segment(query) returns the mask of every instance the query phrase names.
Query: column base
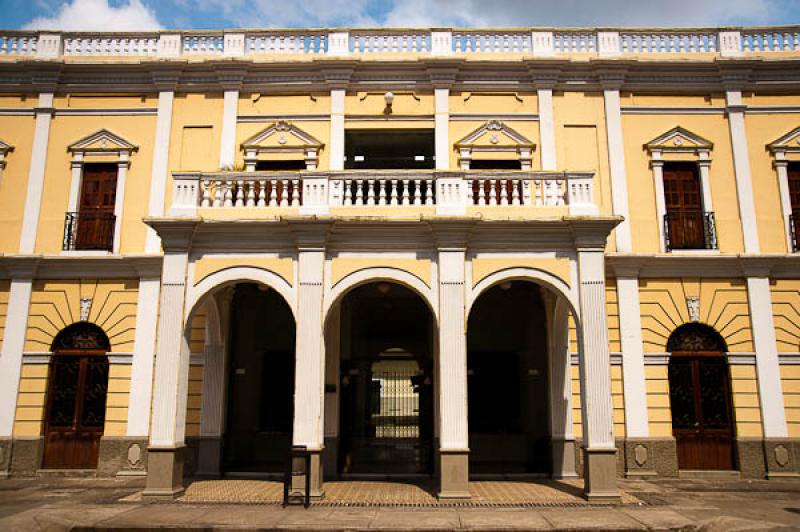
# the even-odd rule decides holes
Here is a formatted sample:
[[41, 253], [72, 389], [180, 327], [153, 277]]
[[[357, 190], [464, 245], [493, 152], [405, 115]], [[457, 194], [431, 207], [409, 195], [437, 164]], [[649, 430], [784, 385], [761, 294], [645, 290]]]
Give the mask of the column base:
[[604, 449], [591, 449], [583, 447], [584, 469], [584, 496], [591, 502], [617, 502], [621, 500], [617, 485], [616, 448]]
[[110, 436], [103, 436], [100, 441], [98, 464], [96, 472], [98, 477], [132, 476], [142, 476], [146, 475], [147, 453], [147, 437]]
[[469, 490], [469, 450], [449, 450], [439, 449], [439, 491], [437, 495], [439, 499], [469, 499], [471, 496]]
[[675, 438], [629, 438], [624, 440], [624, 459], [625, 477], [633, 479], [647, 479], [655, 476], [672, 477], [677, 477], [677, 459]]
[[553, 478], [558, 479], [575, 478], [579, 476], [576, 471], [575, 450], [575, 439], [553, 439], [551, 442], [552, 450]]
[[800, 450], [800, 439], [778, 438], [768, 438], [764, 440], [764, 451], [765, 457], [767, 478], [771, 479], [776, 478], [796, 478], [800, 477], [800, 463], [798, 463], [798, 458]]
[[148, 448], [148, 470], [145, 490], [141, 493], [143, 497], [151, 499], [165, 499], [170, 500], [182, 494], [185, 489], [183, 484], [184, 456], [185, 446], [171, 448], [153, 447]]
[[221, 475], [222, 441], [221, 436], [202, 436], [197, 439], [198, 450], [197, 469], [194, 476], [206, 478], [216, 478]]
[[[324, 498], [323, 468], [322, 463], [323, 450], [310, 450], [310, 472], [311, 476], [310, 483], [310, 496], [312, 500], [320, 500]], [[292, 487], [291, 491], [293, 494], [300, 495], [305, 493], [305, 479], [304, 475], [292, 476]], [[304, 467], [303, 460], [298, 457], [293, 465], [293, 470], [298, 471], [302, 471]]]

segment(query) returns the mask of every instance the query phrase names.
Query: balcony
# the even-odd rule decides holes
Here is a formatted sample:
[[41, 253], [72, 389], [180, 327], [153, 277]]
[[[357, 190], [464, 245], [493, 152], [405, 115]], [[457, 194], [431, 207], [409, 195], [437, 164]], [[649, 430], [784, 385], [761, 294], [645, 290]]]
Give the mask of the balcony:
[[114, 214], [101, 212], [66, 212], [65, 219], [63, 245], [63, 251], [112, 251], [116, 218]]
[[718, 250], [714, 213], [691, 210], [676, 210], [667, 213], [664, 217], [664, 225], [665, 247], [666, 251], [681, 250]]
[[475, 209], [482, 211], [498, 208], [508, 215], [525, 211], [523, 207], [551, 209], [554, 216], [560, 207], [565, 215], [595, 215], [599, 211], [593, 201], [593, 172], [471, 171], [454, 172], [427, 170], [381, 170], [375, 171], [302, 172], [258, 172], [174, 173], [171, 216], [195, 216], [201, 208], [205, 212], [240, 208], [248, 211], [240, 216], [256, 215], [260, 211], [295, 208], [302, 214], [325, 215], [337, 210], [374, 215], [393, 215], [401, 208], [422, 210], [427, 209], [441, 215], [459, 215]]

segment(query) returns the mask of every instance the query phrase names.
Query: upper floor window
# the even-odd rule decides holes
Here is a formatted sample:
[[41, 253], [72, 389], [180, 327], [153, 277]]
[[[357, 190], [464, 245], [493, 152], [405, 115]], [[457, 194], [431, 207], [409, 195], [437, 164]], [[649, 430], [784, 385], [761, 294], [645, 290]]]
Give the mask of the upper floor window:
[[800, 126], [767, 146], [774, 156], [773, 165], [776, 171], [779, 186], [782, 214], [784, 222], [787, 241], [787, 249], [791, 252], [800, 252]]
[[684, 250], [717, 250], [717, 236], [709, 182], [710, 152], [713, 146], [709, 141], [680, 127], [676, 127], [644, 145], [650, 154], [656, 194], [656, 202], [660, 236], [663, 251]]
[[345, 169], [434, 169], [435, 133], [433, 129], [414, 129], [412, 130], [346, 130], [345, 135]]

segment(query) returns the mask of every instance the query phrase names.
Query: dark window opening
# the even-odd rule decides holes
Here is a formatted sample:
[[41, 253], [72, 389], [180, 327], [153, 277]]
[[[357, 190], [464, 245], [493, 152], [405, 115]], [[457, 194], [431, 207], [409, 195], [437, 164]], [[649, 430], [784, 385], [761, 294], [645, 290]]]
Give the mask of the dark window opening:
[[261, 160], [256, 162], [256, 171], [299, 171], [306, 170], [306, 163], [302, 160]]
[[791, 211], [789, 215], [789, 222], [792, 244], [792, 252], [800, 251], [800, 162], [795, 162], [788, 163], [788, 186], [789, 190]]
[[435, 141], [434, 130], [351, 130], [345, 132], [345, 169], [434, 169], [434, 147]]
[[521, 162], [518, 160], [476, 160], [472, 159], [470, 163], [470, 170], [521, 170]]
[[666, 249], [716, 249], [716, 231], [713, 212], [705, 212], [700, 182], [698, 165], [693, 162], [665, 162], [663, 169], [663, 182], [665, 206], [666, 210], [664, 222], [666, 242]]

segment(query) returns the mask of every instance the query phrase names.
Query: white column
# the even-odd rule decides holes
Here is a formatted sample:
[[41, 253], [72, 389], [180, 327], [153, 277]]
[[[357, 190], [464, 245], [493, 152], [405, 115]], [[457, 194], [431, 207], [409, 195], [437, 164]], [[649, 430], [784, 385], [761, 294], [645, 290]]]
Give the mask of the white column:
[[345, 148], [344, 143], [345, 132], [344, 129], [345, 107], [345, 89], [332, 89], [330, 99], [331, 99], [330, 132], [330, 156], [329, 166], [331, 170], [340, 170], [344, 169]]
[[235, 160], [236, 146], [236, 130], [238, 110], [238, 106], [239, 90], [224, 90], [223, 115], [221, 134], [220, 155], [219, 164], [220, 168], [232, 168]]
[[664, 162], [661, 158], [661, 153], [654, 151], [652, 154], [652, 158], [650, 165], [653, 174], [654, 186], [656, 198], [656, 222], [658, 230], [659, 240], [659, 251], [663, 253], [666, 251], [664, 220], [666, 213], [666, 209], [664, 192], [663, 171]]
[[605, 89], [604, 94], [607, 140], [612, 187], [612, 203], [614, 214], [622, 216], [626, 219], [618, 225], [615, 231], [617, 252], [631, 252], [631, 234], [630, 229], [626, 170], [621, 118], [620, 94], [618, 89], [611, 90]]
[[749, 311], [756, 354], [756, 367], [763, 428], [765, 438], [784, 438], [788, 437], [785, 409], [772, 308], [770, 284], [767, 272], [752, 272], [756, 274], [747, 276]]
[[759, 253], [759, 243], [756, 214], [753, 198], [753, 191], [744, 116], [745, 107], [742, 103], [741, 91], [735, 90], [728, 90], [726, 94], [728, 118], [733, 154], [739, 210], [744, 240], [745, 253]]
[[150, 419], [151, 398], [156, 341], [156, 330], [158, 319], [158, 310], [160, 286], [160, 278], [156, 277], [140, 278], [138, 291], [136, 325], [128, 411], [127, 436], [146, 437], [149, 431]]
[[50, 126], [53, 112], [53, 93], [41, 93], [39, 96], [38, 105], [35, 111], [35, 126], [31, 158], [28, 176], [28, 185], [23, 218], [23, 222], [19, 250], [20, 254], [30, 254], [34, 252], [40, 212], [46, 166]]
[[[159, 98], [154, 143], [148, 216], [162, 216], [164, 212], [169, 156], [169, 144], [172, 120], [172, 113], [174, 97], [174, 91], [159, 91]], [[145, 249], [146, 253], [158, 253], [160, 249], [160, 240], [153, 228], [148, 228]]]
[[435, 114], [435, 168], [439, 170], [445, 170], [449, 169], [450, 150], [449, 139], [449, 88], [434, 88]]
[[641, 325], [639, 283], [635, 273], [631, 276], [623, 276], [617, 270], [617, 293], [619, 312], [622, 358], [623, 385], [626, 429], [626, 438], [645, 438], [649, 436], [647, 401], [642, 334]]
[[321, 451], [323, 444], [324, 367], [324, 338], [322, 316], [324, 256], [324, 247], [304, 247], [299, 251], [298, 264], [299, 287], [297, 315], [295, 398], [293, 444], [306, 446], [310, 451]]
[[79, 207], [79, 199], [84, 159], [84, 152], [74, 152], [71, 164], [71, 173], [70, 192], [68, 202], [68, 212], [77, 212]]
[[554, 119], [553, 110], [552, 89], [546, 88], [537, 89], [539, 114], [539, 120], [542, 170], [547, 171], [553, 171], [557, 170], [556, 148]]
[[32, 278], [26, 277], [11, 279], [6, 321], [0, 354], [0, 438], [12, 437], [14, 423], [23, 354], [32, 288]]
[[589, 450], [615, 449], [613, 430], [613, 414], [610, 383], [610, 358], [608, 348], [608, 336], [605, 289], [604, 254], [602, 250], [594, 250], [578, 249], [578, 257], [582, 334], [580, 362], [581, 393], [583, 433], [584, 446]]
[[439, 297], [440, 307], [439, 326], [439, 385], [437, 391], [439, 398], [440, 449], [450, 451], [468, 451], [467, 412], [467, 397], [465, 307], [465, 250], [439, 250]]
[[121, 226], [123, 217], [126, 182], [129, 165], [129, 152], [121, 152], [118, 164], [117, 184], [116, 189], [114, 210], [115, 220], [113, 242], [113, 254], [119, 254], [121, 242]]
[[784, 223], [787, 248], [788, 253], [792, 252], [794, 244], [792, 240], [791, 224], [790, 217], [792, 213], [790, 194], [788, 182], [788, 160], [784, 160], [784, 153], [775, 153], [776, 159], [773, 163], [777, 174], [781, 202], [782, 216]]
[[703, 206], [704, 211], [709, 212], [713, 212], [713, 202], [710, 185], [710, 166], [711, 162], [707, 151], [702, 151], [698, 161], [699, 175], [701, 187]]
[[186, 405], [187, 401], [189, 366], [189, 348], [184, 329], [184, 308], [188, 254], [184, 249], [174, 251], [165, 251], [163, 262], [157, 348], [152, 408], [152, 418], [150, 436], [150, 448], [174, 449], [184, 446]]

